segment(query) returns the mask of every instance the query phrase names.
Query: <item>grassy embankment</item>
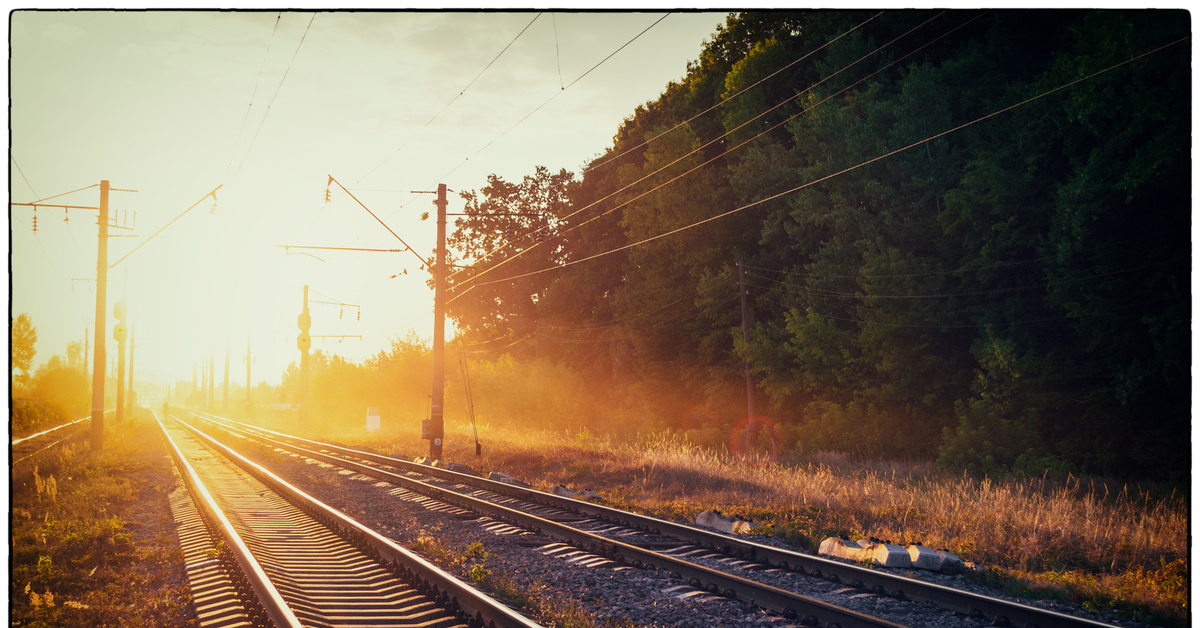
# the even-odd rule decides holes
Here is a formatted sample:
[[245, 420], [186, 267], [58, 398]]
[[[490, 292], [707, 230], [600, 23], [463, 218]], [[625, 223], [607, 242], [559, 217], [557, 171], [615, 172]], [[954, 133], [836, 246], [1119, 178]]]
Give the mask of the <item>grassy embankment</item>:
[[177, 542], [167, 499], [174, 479], [153, 419], [143, 409], [136, 419], [108, 423], [105, 449], [98, 455], [92, 455], [86, 437], [40, 454], [11, 468], [11, 557], [9, 590], [10, 626], [161, 627], [196, 625], [186, 584], [181, 578], [183, 557]]
[[[1188, 503], [1185, 495], [1152, 496], [1153, 491], [1077, 477], [980, 479], [940, 473], [930, 464], [855, 463], [839, 455], [821, 454], [780, 463], [746, 460], [667, 438], [622, 443], [588, 434], [529, 433], [484, 424], [480, 429], [484, 455], [476, 459], [470, 427], [448, 431], [445, 459], [466, 463], [482, 471], [501, 470], [545, 488], [553, 484], [596, 490], [611, 505], [674, 519], [691, 520], [704, 509], [736, 514], [763, 525], [763, 531], [813, 551], [825, 536], [874, 537], [949, 549], [984, 568], [970, 576], [1018, 595], [1072, 600], [1094, 610], [1117, 609], [1126, 616], [1166, 626], [1184, 626], [1188, 620]], [[356, 430], [340, 439], [411, 457], [428, 454], [427, 443], [410, 432], [377, 434]]]

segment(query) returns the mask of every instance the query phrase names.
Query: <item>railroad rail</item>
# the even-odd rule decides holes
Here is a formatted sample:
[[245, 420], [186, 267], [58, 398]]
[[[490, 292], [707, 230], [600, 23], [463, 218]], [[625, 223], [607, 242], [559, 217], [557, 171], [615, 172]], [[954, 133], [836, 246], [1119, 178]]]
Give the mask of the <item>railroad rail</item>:
[[[64, 442], [79, 436], [83, 432], [79, 429], [80, 423], [91, 420], [90, 415], [33, 434], [10, 440], [10, 456], [13, 464], [23, 461]], [[62, 437], [44, 446], [40, 443], [51, 435]], [[105, 413], [115, 412], [115, 409], [109, 409]]]
[[[736, 598], [807, 625], [839, 626], [843, 628], [896, 628], [900, 625], [812, 598], [690, 562], [673, 556], [576, 528], [570, 525], [483, 498], [432, 485], [401, 473], [365, 464], [336, 455], [295, 445], [295, 441], [304, 441], [323, 447], [329, 446], [304, 439], [295, 439], [290, 443], [264, 436], [265, 431], [250, 431], [233, 422], [209, 415], [195, 414], [242, 436], [248, 436], [274, 446], [283, 446], [298, 454], [335, 465], [486, 516], [548, 536], [560, 539], [586, 551], [640, 568], [656, 568], [674, 574], [696, 588], [729, 598]], [[425, 473], [430, 467], [388, 457], [379, 457], [378, 462], [392, 466], [403, 466], [407, 470]], [[348, 455], [360, 456], [364, 453], [338, 447]], [[459, 473], [448, 477], [453, 483], [460, 483]]]
[[174, 415], [157, 419], [173, 458], [209, 528], [237, 573], [233, 579], [253, 623], [281, 627], [352, 625], [398, 625], [452, 627], [534, 628], [539, 625], [460, 581], [411, 552], [308, 495]]
[[[734, 588], [708, 570], [692, 571], [652, 551], [607, 539], [617, 546], [607, 546], [591, 534], [552, 521], [524, 519], [512, 510], [488, 501], [439, 488], [342, 457], [348, 456], [408, 472], [414, 472], [495, 494], [659, 535], [664, 535], [751, 562], [797, 572], [866, 591], [903, 600], [931, 603], [941, 608], [1001, 626], [1028, 628], [1113, 628], [1110, 624], [854, 565], [613, 508], [423, 464], [319, 442], [201, 413], [200, 417], [263, 440], [286, 446], [307, 456], [403, 486], [438, 499], [564, 539], [587, 550], [623, 559], [635, 566], [653, 566], [683, 574], [691, 582], [699, 581], [709, 592], [731, 593], [789, 617], [813, 618], [809, 612], [802, 613], [781, 598], [750, 592], [744, 584]], [[300, 447], [300, 442], [316, 449]]]

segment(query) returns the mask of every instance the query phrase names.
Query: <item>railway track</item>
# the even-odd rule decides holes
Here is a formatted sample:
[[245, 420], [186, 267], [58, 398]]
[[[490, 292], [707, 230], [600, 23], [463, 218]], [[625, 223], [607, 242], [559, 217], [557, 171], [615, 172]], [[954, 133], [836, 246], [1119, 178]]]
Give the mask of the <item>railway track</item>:
[[[214, 573], [204, 573], [204, 582], [193, 582], [193, 589], [203, 594], [195, 600], [200, 618], [211, 622], [205, 625], [325, 626], [536, 627], [535, 623], [463, 583], [409, 551], [316, 500], [177, 417], [156, 413], [163, 436], [217, 551], [198, 564], [189, 565], [189, 574], [220, 563]], [[186, 545], [192, 549], [204, 539], [192, 539]]]
[[449, 504], [552, 537], [584, 552], [637, 567], [651, 567], [669, 571], [703, 592], [741, 599], [807, 625], [895, 625], [721, 571], [723, 564], [749, 576], [762, 572], [799, 573], [840, 586], [843, 591], [860, 597], [868, 595], [932, 604], [969, 619], [998, 626], [1038, 628], [1099, 628], [1108, 624], [827, 559], [696, 528], [448, 470], [286, 435], [209, 415], [203, 415], [235, 433], [395, 485]]
[[[31, 458], [42, 452], [74, 439], [86, 433], [85, 421], [90, 421], [90, 415], [23, 437], [10, 440], [10, 460], [15, 464]], [[105, 415], [116, 410], [112, 409], [105, 411]]]

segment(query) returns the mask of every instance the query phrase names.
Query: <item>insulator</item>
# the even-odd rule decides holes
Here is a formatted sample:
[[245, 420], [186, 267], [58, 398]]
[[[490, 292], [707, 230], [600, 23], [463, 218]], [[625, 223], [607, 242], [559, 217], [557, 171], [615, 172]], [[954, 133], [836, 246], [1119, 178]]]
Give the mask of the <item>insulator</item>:
[[339, 309], [339, 319], [340, 321], [343, 317], [343, 310], [341, 309]]
[[360, 309], [357, 313], [356, 321], [361, 321], [361, 311]]

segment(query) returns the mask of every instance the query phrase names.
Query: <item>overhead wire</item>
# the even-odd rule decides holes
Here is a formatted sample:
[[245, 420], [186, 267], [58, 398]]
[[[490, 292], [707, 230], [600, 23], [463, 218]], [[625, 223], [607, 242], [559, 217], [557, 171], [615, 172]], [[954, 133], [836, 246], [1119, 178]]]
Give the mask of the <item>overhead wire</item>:
[[[786, 124], [792, 120], [813, 110], [832, 99], [959, 29], [980, 17], [982, 13], [939, 36], [868, 75], [832, 94], [814, 105], [795, 114], [716, 156], [676, 176], [581, 223], [568, 228], [564, 233], [569, 233], [630, 204], [697, 171]], [[733, 133], [817, 87], [882, 50], [943, 14], [944, 11], [922, 23], [835, 72], [797, 94], [789, 96], [779, 103], [674, 160], [630, 183], [562, 217], [560, 221], [566, 220], [619, 194], [649, 179], [715, 143], [723, 140]], [[472, 280], [491, 272], [540, 245], [538, 242], [477, 273]], [[509, 243], [485, 253], [483, 259], [513, 244]], [[546, 227], [541, 227], [525, 235], [534, 234]]]
[[858, 169], [992, 118], [1133, 62], [1187, 40], [1190, 37], [1184, 37], [1131, 58], [1061, 85], [946, 130], [803, 184], [727, 211], [680, 227], [672, 230], [612, 249], [558, 265], [486, 282], [476, 282], [480, 285], [494, 284], [561, 269], [603, 257], [626, 250], [685, 231], [746, 210], [791, 194]]
[[232, 166], [232, 162], [236, 156], [237, 148], [240, 143], [254, 100], [256, 96], [269, 55], [281, 18], [281, 12], [279, 12], [275, 21], [258, 76], [249, 101], [228, 163], [223, 180], [228, 178], [229, 171]]
[[[639, 38], [671, 14], [668, 12], [593, 66], [542, 103], [471, 155], [439, 177], [436, 181], [442, 181], [455, 172], [472, 158], [477, 156], [547, 105], [564, 92]], [[426, 188], [432, 188], [432, 184]]]
[[14, 155], [10, 152], [10, 158], [17, 169], [22, 178], [33, 194], [35, 198], [39, 195], [36, 192], [26, 176], [24, 175], [23, 171], [16, 160]]
[[287, 67], [286, 67], [282, 77], [274, 93], [266, 106], [266, 110], [247, 148], [242, 160], [237, 170], [234, 175], [234, 181], [240, 173], [262, 129], [265, 122], [271, 111], [272, 106], [281, 90], [282, 86], [286, 80], [292, 66], [315, 18], [316, 12], [314, 12], [311, 17]]
[[606, 159], [589, 164], [588, 170], [594, 170], [618, 159], [638, 149], [642, 148], [709, 113], [739, 97], [750, 90], [829, 46], [882, 15], [883, 10], [873, 16], [787, 64], [706, 109], [659, 134]]
[[[748, 270], [786, 274], [803, 277], [840, 278], [848, 279], [867, 278], [901, 278], [946, 275], [969, 273], [1041, 262], [1059, 258], [1059, 253], [1029, 259], [1013, 261], [942, 271], [932, 271], [917, 273], [879, 274], [840, 274], [800, 272], [759, 267], [744, 264], [744, 268]], [[1174, 232], [1168, 229], [1115, 242], [1089, 247], [1087, 251], [1094, 252], [1117, 246], [1121, 246], [1146, 239], [1155, 238]]]
[[539, 12], [488, 64], [439, 111], [401, 145], [396, 152], [391, 154], [356, 181], [355, 185], [359, 184], [376, 170], [398, 154], [423, 130], [431, 124], [455, 102], [464, 95], [467, 90], [515, 43], [542, 14]]

